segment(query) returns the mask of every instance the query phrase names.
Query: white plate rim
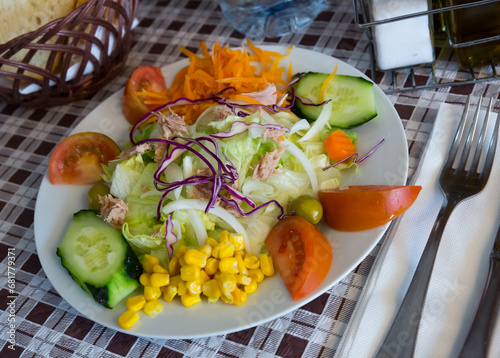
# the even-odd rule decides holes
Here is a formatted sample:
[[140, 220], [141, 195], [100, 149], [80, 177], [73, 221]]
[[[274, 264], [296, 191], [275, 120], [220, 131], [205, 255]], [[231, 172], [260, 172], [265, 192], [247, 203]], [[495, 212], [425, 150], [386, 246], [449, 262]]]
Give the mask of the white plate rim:
[[[388, 225], [358, 233], [342, 233], [329, 229], [326, 235], [331, 242], [334, 250], [334, 261], [329, 274], [321, 286], [309, 296], [297, 302], [291, 300], [278, 274], [264, 281], [256, 294], [250, 295], [246, 305], [238, 307], [218, 303], [211, 306], [205, 324], [198, 321], [184, 325], [187, 316], [190, 320], [201, 312], [201, 306], [206, 309], [207, 302], [188, 308], [182, 307], [180, 303], [167, 303], [163, 301], [165, 310], [153, 320], [142, 314], [138, 325], [130, 330], [124, 330], [119, 327], [116, 320], [125, 309], [123, 301], [112, 310], [108, 310], [94, 302], [69, 276], [56, 256], [55, 249], [62, 236], [63, 228], [53, 225], [50, 229], [51, 217], [47, 210], [53, 202], [53, 196], [57, 193], [74, 207], [84, 208], [86, 187], [51, 186], [45, 173], [36, 201], [34, 227], [36, 248], [42, 266], [48, 278], [58, 293], [82, 315], [107, 327], [129, 334], [151, 338], [175, 339], [196, 338], [224, 334], [241, 330], [265, 323], [291, 312], [320, 296], [352, 271], [373, 249], [383, 235]], [[361, 140], [358, 145], [361, 155], [383, 139], [365, 135], [381, 129], [387, 130], [384, 143], [372, 157], [361, 165], [357, 173], [350, 173], [345, 177], [348, 184], [377, 184], [404, 185], [407, 177], [408, 163], [408, 149], [403, 127], [400, 118], [389, 99], [379, 87], [375, 85], [375, 92], [379, 116], [371, 122], [357, 128]], [[116, 140], [123, 137], [123, 128], [129, 128], [121, 113], [121, 91], [118, 91], [103, 102], [84, 118], [71, 133], [92, 130], [102, 132], [109, 135]], [[364, 74], [339, 59], [318, 52], [296, 47], [284, 62], [286, 67], [291, 57], [295, 72], [307, 71], [326, 72], [331, 71], [335, 62], [338, 66], [338, 73], [361, 76], [369, 80]], [[166, 66], [162, 69], [169, 83], [179, 69], [188, 64], [188, 60], [184, 59]], [[341, 251], [348, 243], [352, 234], [361, 242], [368, 241], [360, 252], [354, 253]], [[363, 175], [367, 168], [381, 166], [383, 173], [373, 182]], [[56, 221], [67, 226], [73, 213], [65, 209], [60, 214], [66, 218], [59, 217]], [[260, 46], [266, 50], [284, 53], [288, 52], [288, 46]], [[232, 318], [231, 323], [223, 325], [216, 317], [221, 312]], [[332, 279], [331, 274], [337, 262], [349, 261]], [[389, 162], [388, 158], [396, 161], [387, 167]], [[321, 225], [321, 230], [325, 231], [325, 226]], [[173, 329], [170, 321], [175, 322]], [[68, 198], [71, 194], [75, 198]], [[368, 174], [374, 171], [370, 169]]]

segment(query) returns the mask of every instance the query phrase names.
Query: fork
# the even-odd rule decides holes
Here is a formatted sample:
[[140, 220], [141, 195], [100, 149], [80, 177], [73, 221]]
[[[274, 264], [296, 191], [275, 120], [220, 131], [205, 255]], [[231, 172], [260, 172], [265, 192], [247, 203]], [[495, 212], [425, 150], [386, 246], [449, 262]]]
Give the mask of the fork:
[[484, 154], [486, 132], [489, 122], [493, 99], [490, 100], [486, 115], [480, 132], [478, 135], [478, 122], [482, 99], [481, 97], [466, 136], [467, 120], [471, 100], [469, 95], [457, 130], [439, 179], [440, 188], [444, 196], [443, 204], [435, 222], [409, 287], [397, 314], [389, 331], [376, 356], [377, 358], [388, 357], [411, 357], [414, 353], [419, 324], [422, 313], [428, 287], [438, 249], [443, 232], [449, 217], [456, 206], [463, 200], [479, 193], [485, 186], [492, 168], [498, 136], [499, 119], [497, 119], [490, 142]]

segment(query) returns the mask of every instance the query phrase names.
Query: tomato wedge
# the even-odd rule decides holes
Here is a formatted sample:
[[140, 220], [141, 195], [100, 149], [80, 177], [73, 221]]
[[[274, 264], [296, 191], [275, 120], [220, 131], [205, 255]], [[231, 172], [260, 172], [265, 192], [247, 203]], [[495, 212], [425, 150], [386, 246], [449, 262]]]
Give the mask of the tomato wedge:
[[304, 219], [298, 216], [288, 216], [279, 221], [271, 230], [265, 240], [265, 244], [273, 259], [275, 265], [291, 296], [296, 301], [306, 296], [312, 292], [319, 286], [326, 276], [330, 268], [332, 260], [332, 249], [331, 245], [324, 235], [314, 226]]
[[345, 189], [338, 189], [320, 190], [318, 194], [319, 199], [323, 207], [323, 218], [326, 224], [334, 229], [342, 231], [359, 231], [373, 228], [384, 224], [403, 214], [414, 202], [421, 190], [421, 186], [398, 186], [376, 185], [362, 185], [360, 186], [350, 186]]
[[122, 110], [125, 117], [129, 123], [134, 124], [141, 119], [144, 115], [158, 106], [159, 105], [146, 105], [143, 101], [136, 93], [145, 90], [157, 93], [164, 91], [166, 88], [166, 83], [160, 68], [153, 66], [141, 66], [133, 72], [124, 90], [122, 98]]
[[106, 164], [120, 154], [120, 150], [116, 143], [110, 138], [104, 134], [92, 132], [84, 132], [71, 135], [59, 143], [53, 151], [49, 160], [49, 179], [52, 185], [85, 185], [94, 184], [100, 181], [103, 170], [100, 164]]

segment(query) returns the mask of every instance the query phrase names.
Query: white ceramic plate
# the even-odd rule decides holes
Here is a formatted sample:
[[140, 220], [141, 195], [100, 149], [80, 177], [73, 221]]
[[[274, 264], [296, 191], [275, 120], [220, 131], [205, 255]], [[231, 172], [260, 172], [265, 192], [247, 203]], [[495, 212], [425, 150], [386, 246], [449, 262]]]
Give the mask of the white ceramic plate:
[[[312, 294], [297, 302], [292, 300], [278, 274], [263, 281], [255, 294], [249, 295], [246, 304], [238, 307], [222, 303], [210, 304], [205, 301], [189, 308], [183, 307], [178, 299], [171, 303], [164, 303], [164, 311], [153, 319], [141, 313], [141, 318], [132, 329], [124, 332], [140, 336], [164, 338], [191, 338], [221, 334], [245, 329], [276, 318], [298, 308], [322, 294], [353, 270], [370, 252], [386, 230], [388, 225], [374, 229], [353, 233], [338, 232], [321, 225], [321, 230], [333, 245], [334, 257], [330, 271], [321, 286]], [[67, 186], [52, 186], [46, 174], [40, 187], [35, 210], [35, 238], [38, 254], [45, 273], [59, 294], [79, 312], [94, 321], [111, 328], [123, 331], [117, 324], [117, 318], [125, 309], [125, 301], [112, 310], [104, 308], [92, 300], [71, 278], [56, 255], [56, 249], [74, 213], [86, 207], [86, 193], [89, 187]], [[404, 185], [407, 177], [408, 155], [405, 135], [399, 116], [384, 93], [376, 86], [375, 92], [378, 117], [358, 128], [358, 152], [363, 155], [383, 139], [384, 143], [370, 158], [361, 164], [357, 172], [346, 173], [343, 178], [343, 184], [377, 184]], [[74, 132], [91, 131], [101, 132], [120, 142], [126, 141], [129, 127], [121, 112], [121, 91], [114, 94], [95, 109], [75, 128]], [[287, 67], [292, 60], [294, 72], [314, 71], [329, 73], [338, 64], [338, 73], [365, 77], [362, 73], [342, 61], [323, 54], [299, 48], [295, 48], [283, 64]], [[187, 59], [164, 67], [163, 71], [168, 83], [173, 80], [173, 75], [188, 63]], [[263, 48], [284, 53], [288, 51], [284, 46]]]

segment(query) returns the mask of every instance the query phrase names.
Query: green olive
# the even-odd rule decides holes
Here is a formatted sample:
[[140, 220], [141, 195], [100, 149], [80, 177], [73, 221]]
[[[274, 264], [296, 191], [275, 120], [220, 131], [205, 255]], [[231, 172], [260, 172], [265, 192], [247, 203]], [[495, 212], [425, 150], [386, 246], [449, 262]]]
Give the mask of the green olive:
[[102, 182], [98, 182], [89, 189], [87, 196], [87, 202], [88, 208], [97, 212], [100, 212], [101, 206], [99, 199], [99, 196], [104, 196], [108, 194], [110, 194], [110, 189], [108, 185], [106, 183]]
[[303, 195], [298, 197], [289, 203], [288, 212], [290, 215], [294, 214], [303, 218], [313, 225], [317, 224], [321, 219], [323, 215], [323, 209], [321, 203], [316, 198], [307, 195]]

